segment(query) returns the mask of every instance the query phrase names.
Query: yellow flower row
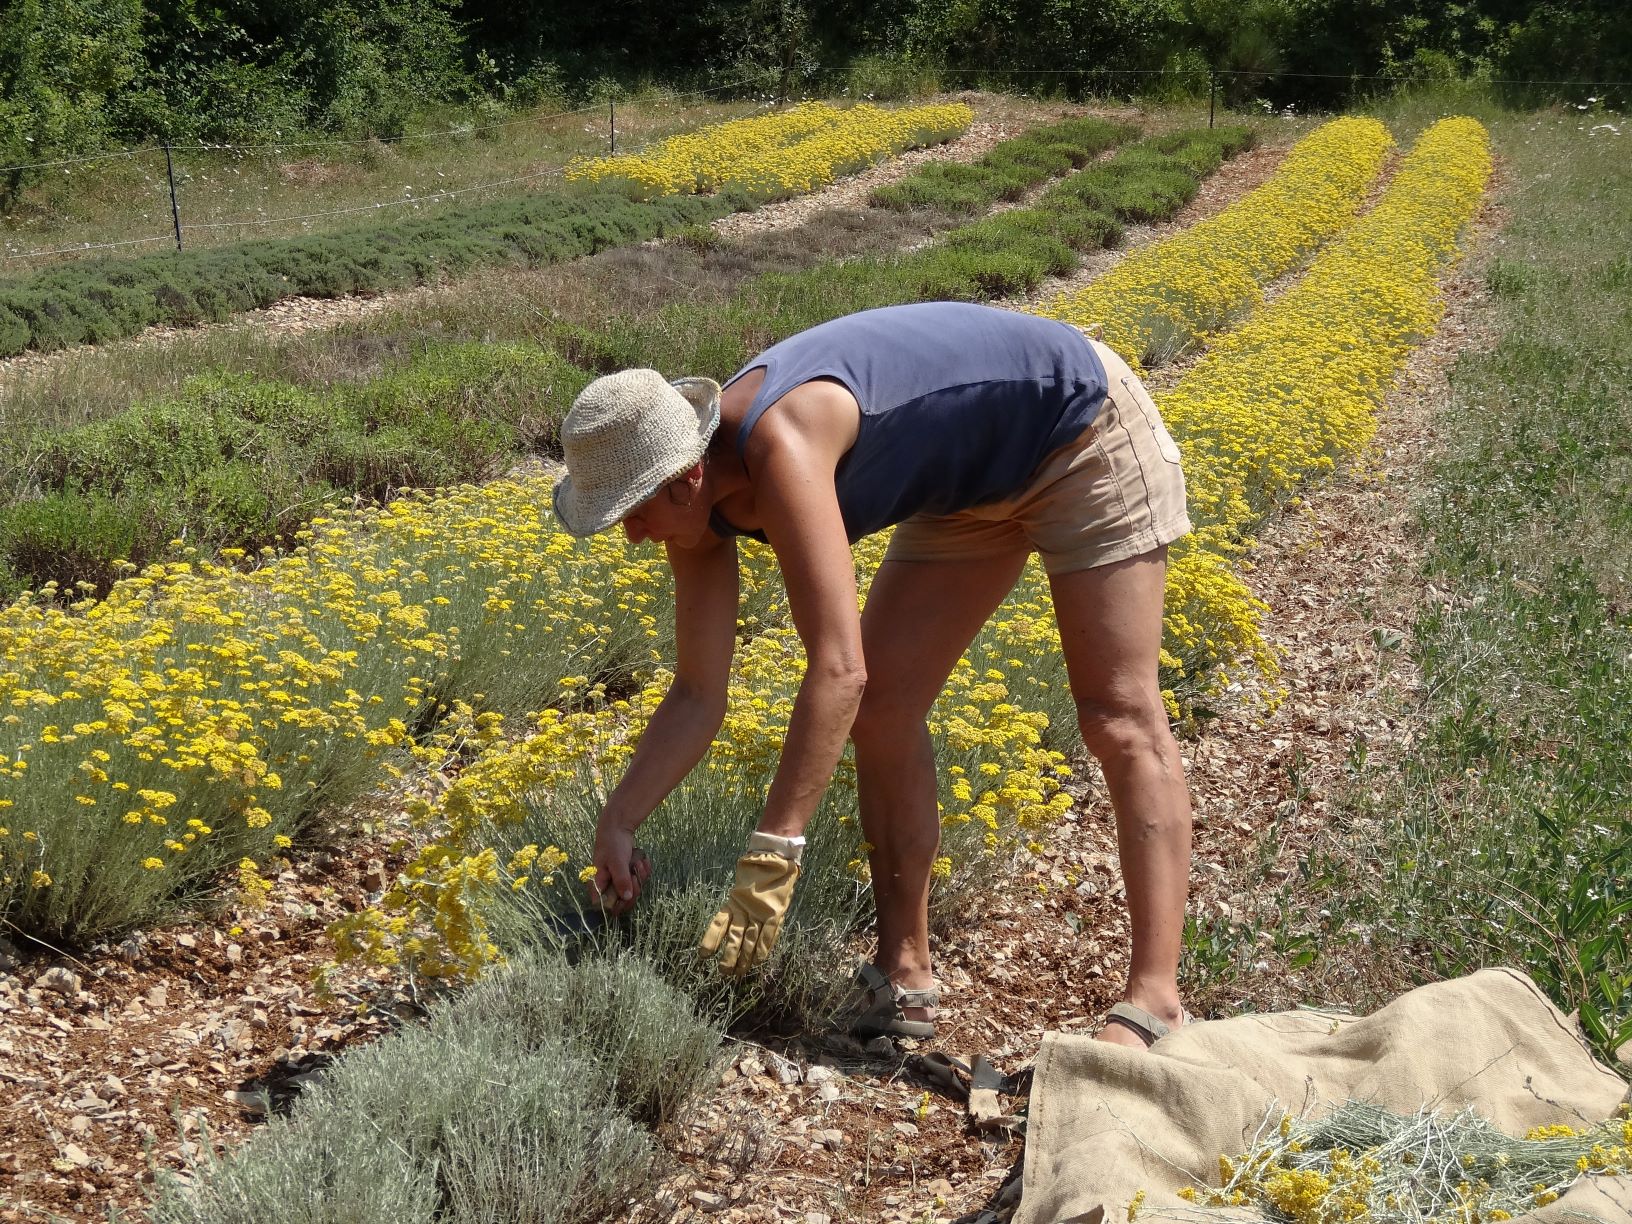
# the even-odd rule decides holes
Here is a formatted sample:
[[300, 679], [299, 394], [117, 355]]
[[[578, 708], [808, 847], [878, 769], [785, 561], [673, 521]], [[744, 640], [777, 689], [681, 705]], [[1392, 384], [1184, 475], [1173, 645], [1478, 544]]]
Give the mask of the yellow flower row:
[[[484, 915], [497, 894], [571, 881], [564, 844], [585, 861], [602, 795], [614, 784], [665, 690], [670, 676], [661, 670], [638, 695], [570, 713], [549, 708], [533, 716], [538, 729], [514, 743], [503, 735], [498, 717], [459, 710], [448, 729], [418, 755], [436, 770], [454, 753], [465, 763], [437, 799], [413, 805], [421, 847], [402, 877], [376, 904], [338, 923], [332, 931], [340, 957], [401, 966], [420, 976], [469, 980], [500, 956]], [[1001, 613], [993, 630], [960, 662], [929, 721], [943, 772], [943, 847], [935, 873], [941, 889], [968, 887], [992, 853], [1012, 847], [1059, 816], [1069, 805], [1065, 757], [1041, 742], [1048, 716], [1023, 707], [1030, 660], [1006, 656]], [[733, 664], [728, 712], [703, 766], [683, 782], [647, 834], [661, 838], [676, 808], [708, 812], [707, 838], [731, 847], [730, 858], [759, 815], [757, 803], [772, 781], [805, 665], [803, 647], [793, 627], [777, 623], [746, 641]], [[814, 838], [858, 879], [868, 875], [854, 807], [854, 769], [846, 758], [819, 813]], [[500, 859], [516, 853], [545, 855], [551, 870], [498, 869]], [[857, 549], [870, 573], [883, 549], [872, 540]], [[586, 677], [567, 677], [563, 687], [571, 694], [584, 688]]]
[[[1257, 627], [1264, 608], [1231, 565], [1255, 520], [1303, 481], [1369, 442], [1376, 411], [1411, 345], [1432, 331], [1438, 316], [1438, 276], [1478, 203], [1491, 168], [1487, 134], [1473, 119], [1446, 119], [1422, 135], [1373, 209], [1320, 252], [1301, 281], [1234, 331], [1217, 336], [1196, 364], [1162, 396], [1162, 413], [1184, 455], [1191, 514], [1199, 528], [1170, 551], [1164, 666], [1191, 686], [1221, 679], [1222, 668], [1245, 656], [1274, 669]], [[1172, 265], [1175, 301], [1185, 299], [1191, 276], [1206, 282], [1217, 270], [1202, 261], [1191, 274]], [[1106, 291], [1099, 304], [1111, 317], [1137, 318], [1139, 311]], [[1165, 264], [1165, 242], [1147, 249], [1151, 264]], [[1368, 142], [1369, 158], [1380, 146], [1360, 129], [1349, 130]], [[1168, 241], [1188, 246], [1188, 234]], [[1128, 290], [1139, 303], [1142, 289]]]
[[1163, 241], [1133, 251], [1107, 273], [1080, 289], [1060, 295], [1037, 311], [1079, 325], [1101, 327], [1104, 341], [1128, 360], [1155, 365], [1191, 345], [1200, 336], [1258, 308], [1264, 283], [1290, 270], [1352, 220], [1394, 142], [1385, 127], [1373, 119], [1343, 118], [1325, 124], [1293, 146], [1270, 179], [1216, 216]]
[[1433, 125], [1406, 157], [1377, 206], [1323, 251], [1297, 285], [1239, 329], [1217, 338], [1199, 362], [1163, 398], [1163, 414], [1183, 441], [1187, 471], [1192, 474], [1191, 513], [1225, 537], [1259, 515], [1308, 475], [1330, 470], [1338, 456], [1351, 453], [1371, 438], [1376, 410], [1411, 346], [1433, 330], [1440, 311], [1436, 275], [1455, 252], [1457, 237], [1478, 206], [1491, 167], [1487, 133], [1476, 121], [1454, 117]]
[[[299, 549], [244, 572], [230, 550], [222, 564], [192, 560], [156, 565], [118, 582], [105, 599], [65, 608], [48, 598], [24, 598], [0, 613], [0, 912], [40, 928], [92, 932], [137, 919], [168, 891], [243, 858], [270, 857], [316, 813], [381, 778], [380, 757], [406, 742], [409, 730], [444, 693], [492, 692], [520, 678], [534, 686], [515, 700], [555, 697], [558, 680], [587, 668], [612, 673], [650, 667], [659, 625], [668, 623], [666, 580], [656, 557], [625, 557], [621, 542], [606, 536], [581, 545], [554, 530], [540, 485], [502, 484], [403, 497], [387, 508], [314, 520]], [[112, 890], [97, 880], [123, 863], [137, 866]]]
[[567, 167], [567, 180], [623, 182], [640, 198], [683, 193], [703, 193], [735, 188], [756, 199], [771, 199], [809, 191], [902, 150], [946, 141], [968, 129], [974, 112], [962, 103], [929, 105], [891, 110], [864, 104], [842, 109], [818, 102], [806, 102], [791, 109], [715, 125], [673, 137], [640, 154], [580, 160]]
[[1236, 331], [1217, 337], [1200, 360], [1162, 398], [1162, 412], [1183, 451], [1192, 517], [1199, 527], [1171, 552], [1170, 595], [1182, 589], [1191, 610], [1169, 621], [1169, 650], [1203, 668], [1220, 667], [1257, 640], [1255, 601], [1222, 559], [1238, 555], [1253, 522], [1306, 479], [1331, 470], [1340, 458], [1356, 453], [1375, 431], [1375, 414], [1412, 346], [1434, 330], [1439, 311], [1437, 274], [1455, 253], [1457, 237], [1476, 211], [1491, 167], [1487, 132], [1474, 119], [1456, 118], [1439, 121], [1419, 139], [1376, 206], [1321, 252], [1300, 282]]

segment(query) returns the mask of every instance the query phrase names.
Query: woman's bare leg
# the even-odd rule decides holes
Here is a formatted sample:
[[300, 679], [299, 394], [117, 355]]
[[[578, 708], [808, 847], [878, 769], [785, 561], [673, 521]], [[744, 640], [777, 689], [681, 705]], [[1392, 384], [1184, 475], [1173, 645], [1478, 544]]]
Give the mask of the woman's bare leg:
[[[1118, 843], [1132, 932], [1131, 962], [1125, 998], [1176, 1028], [1183, 1020], [1177, 980], [1191, 858], [1191, 807], [1177, 744], [1171, 733], [1159, 689], [1158, 666], [1165, 589], [1166, 551], [1165, 547], [1122, 562], [1054, 577], [1051, 585], [1071, 687], [1084, 740], [1101, 765], [1116, 818]], [[1143, 1043], [1122, 1024], [1110, 1024], [1101, 1038], [1130, 1046]]]
[[[931, 869], [939, 847], [940, 832], [934, 755], [925, 719], [953, 667], [1019, 576], [1027, 555], [1023, 552], [987, 560], [946, 562], [884, 561], [873, 581], [862, 618], [863, 652], [869, 680], [853, 728], [860, 814], [864, 835], [872, 847], [870, 864], [880, 938], [876, 966], [905, 990], [932, 985], [927, 913]], [[929, 1019], [926, 1012], [909, 1008], [908, 1019]]]

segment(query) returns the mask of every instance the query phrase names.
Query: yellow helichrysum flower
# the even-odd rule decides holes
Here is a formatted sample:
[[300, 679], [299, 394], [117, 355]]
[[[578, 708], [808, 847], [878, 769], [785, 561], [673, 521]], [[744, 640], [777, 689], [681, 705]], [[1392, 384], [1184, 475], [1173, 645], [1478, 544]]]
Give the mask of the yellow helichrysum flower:
[[[1194, 688], [1218, 683], [1224, 669], [1241, 656], [1273, 667], [1256, 625], [1263, 609], [1232, 568], [1253, 523], [1298, 484], [1358, 450], [1370, 437], [1375, 410], [1411, 344], [1432, 328], [1437, 316], [1437, 273], [1454, 252], [1456, 237], [1477, 206], [1490, 169], [1487, 133], [1473, 120], [1457, 118], [1434, 124], [1404, 159], [1374, 209], [1357, 220], [1350, 220], [1389, 142], [1371, 120], [1340, 120], [1305, 139], [1273, 191], [1300, 180], [1321, 204], [1291, 209], [1300, 232], [1260, 263], [1254, 235], [1279, 233], [1269, 198], [1245, 198], [1220, 218], [1219, 250], [1257, 283], [1263, 269], [1286, 268], [1321, 237], [1337, 234], [1291, 289], [1236, 330], [1215, 336], [1206, 354], [1161, 396], [1162, 412], [1182, 451], [1196, 531], [1170, 549], [1164, 669]], [[1085, 323], [1088, 315], [1129, 321], [1120, 346], [1137, 353], [1159, 343], [1163, 325], [1197, 329], [1211, 308], [1205, 297], [1219, 281], [1210, 265], [1185, 257], [1200, 228], [1143, 249], [1121, 278], [1102, 277], [1085, 291], [1098, 297], [1059, 299], [1044, 311]], [[1184, 294], [1193, 281], [1200, 297], [1174, 316], [1151, 292]]]
[[709, 126], [665, 140], [637, 154], [579, 160], [565, 170], [569, 181], [619, 181], [638, 197], [649, 198], [665, 194], [714, 191], [731, 185], [763, 200], [811, 190], [896, 151], [949, 139], [967, 129], [974, 115], [964, 104], [935, 104], [890, 111], [864, 104], [842, 109], [818, 102], [806, 102], [787, 110]]

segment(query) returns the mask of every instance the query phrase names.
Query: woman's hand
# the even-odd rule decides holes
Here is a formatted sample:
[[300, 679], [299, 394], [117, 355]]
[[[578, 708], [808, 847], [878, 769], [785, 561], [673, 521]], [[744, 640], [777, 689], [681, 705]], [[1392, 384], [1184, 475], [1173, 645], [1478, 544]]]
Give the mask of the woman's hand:
[[595, 875], [586, 881], [591, 903], [610, 916], [621, 915], [633, 907], [651, 873], [651, 863], [645, 852], [635, 847], [631, 831], [615, 825], [601, 824], [597, 829], [594, 856]]

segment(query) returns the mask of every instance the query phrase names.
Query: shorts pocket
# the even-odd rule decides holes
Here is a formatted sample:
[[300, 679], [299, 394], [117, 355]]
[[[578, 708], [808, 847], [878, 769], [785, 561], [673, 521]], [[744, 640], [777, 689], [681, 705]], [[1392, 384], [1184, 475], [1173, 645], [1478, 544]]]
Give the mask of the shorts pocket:
[[1162, 458], [1170, 464], [1179, 465], [1182, 459], [1176, 443], [1167, 429], [1153, 400], [1136, 375], [1127, 375], [1120, 380], [1129, 403], [1136, 404], [1152, 433]]

